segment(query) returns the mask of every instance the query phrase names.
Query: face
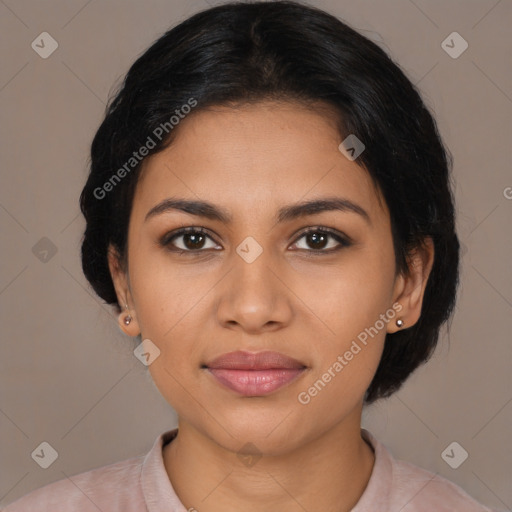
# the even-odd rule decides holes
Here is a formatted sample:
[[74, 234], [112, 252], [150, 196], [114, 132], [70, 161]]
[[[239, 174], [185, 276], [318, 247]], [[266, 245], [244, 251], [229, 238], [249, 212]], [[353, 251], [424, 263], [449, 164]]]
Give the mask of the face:
[[[161, 352], [148, 367], [158, 389], [184, 422], [222, 446], [235, 451], [246, 441], [251, 441], [262, 451], [278, 455], [316, 438], [336, 426], [359, 418], [363, 397], [379, 364], [386, 333], [396, 331], [395, 319], [407, 313], [406, 280], [396, 275], [389, 212], [374, 188], [366, 171], [350, 160], [337, 148], [342, 141], [333, 121], [325, 114], [290, 103], [262, 103], [237, 109], [220, 108], [198, 111], [181, 122], [175, 141], [167, 149], [147, 159], [134, 198], [128, 234], [128, 272], [120, 272], [111, 258], [111, 270], [120, 300], [127, 301], [133, 321], [124, 331], [150, 340]], [[261, 372], [266, 383], [236, 390], [221, 381], [239, 370], [212, 372], [209, 363], [219, 356], [235, 351], [280, 353], [299, 362], [300, 369]], [[172, 208], [153, 208], [168, 199], [209, 203], [208, 215]], [[309, 210], [289, 207], [320, 200], [349, 201], [353, 209], [321, 206]], [[230, 219], [211, 214], [215, 209]]]

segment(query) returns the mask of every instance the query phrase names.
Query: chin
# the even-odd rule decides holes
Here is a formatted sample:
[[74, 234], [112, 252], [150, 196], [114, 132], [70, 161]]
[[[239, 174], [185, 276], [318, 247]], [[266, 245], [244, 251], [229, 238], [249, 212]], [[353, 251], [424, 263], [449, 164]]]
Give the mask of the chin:
[[224, 416], [218, 423], [214, 421], [207, 426], [202, 427], [208, 436], [224, 448], [236, 453], [243, 452], [246, 444], [249, 452], [253, 449], [270, 456], [282, 455], [297, 448], [304, 441], [301, 435], [307, 435], [306, 432], [301, 433], [300, 422], [293, 420], [293, 413], [286, 412], [278, 414], [274, 411], [264, 412], [260, 410], [250, 414], [243, 410], [239, 410]]

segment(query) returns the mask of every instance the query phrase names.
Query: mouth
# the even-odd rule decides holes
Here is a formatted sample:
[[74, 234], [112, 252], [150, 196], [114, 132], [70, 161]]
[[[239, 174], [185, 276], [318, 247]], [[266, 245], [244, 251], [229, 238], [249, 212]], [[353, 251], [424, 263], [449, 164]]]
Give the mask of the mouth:
[[269, 394], [282, 387], [299, 377], [307, 367], [300, 362], [281, 353], [268, 351], [256, 353], [238, 351], [224, 354], [203, 366], [221, 385], [244, 396], [263, 396]]

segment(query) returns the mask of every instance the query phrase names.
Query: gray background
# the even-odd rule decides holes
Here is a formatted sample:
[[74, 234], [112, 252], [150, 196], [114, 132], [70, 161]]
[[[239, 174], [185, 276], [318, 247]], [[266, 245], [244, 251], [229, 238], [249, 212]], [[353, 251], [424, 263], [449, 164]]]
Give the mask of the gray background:
[[[136, 341], [120, 333], [114, 313], [93, 294], [82, 273], [78, 254], [84, 223], [78, 208], [78, 196], [85, 181], [89, 144], [101, 120], [108, 95], [137, 56], [167, 28], [215, 2], [166, 0], [138, 1], [105, 0], [41, 1], [0, 0], [1, 67], [0, 71], [1, 149], [0, 220], [2, 250], [0, 284], [2, 338], [0, 358], [0, 504], [5, 504], [42, 485], [97, 467], [148, 452], [157, 434], [176, 426], [176, 416], [153, 384], [147, 370], [132, 353]], [[462, 281], [458, 305], [450, 334], [445, 329], [435, 357], [417, 371], [398, 394], [364, 411], [363, 424], [397, 456], [451, 479], [484, 504], [501, 509], [512, 507], [510, 433], [512, 429], [511, 336], [512, 275], [510, 271], [511, 247], [512, 176], [510, 172], [512, 103], [511, 42], [512, 3], [507, 0], [452, 1], [434, 0], [352, 1], [310, 2], [336, 15], [388, 50], [414, 83], [418, 83], [428, 105], [435, 111], [442, 135], [455, 158], [454, 174], [459, 234], [463, 248]], [[45, 440], [58, 451], [58, 459], [47, 469], [40, 468], [30, 455]], [[470, 454], [457, 470], [447, 465], [440, 453], [455, 440]], [[45, 30], [60, 46], [51, 56], [43, 60], [30, 45]], [[470, 44], [457, 59], [448, 55], [440, 44], [455, 30]]]

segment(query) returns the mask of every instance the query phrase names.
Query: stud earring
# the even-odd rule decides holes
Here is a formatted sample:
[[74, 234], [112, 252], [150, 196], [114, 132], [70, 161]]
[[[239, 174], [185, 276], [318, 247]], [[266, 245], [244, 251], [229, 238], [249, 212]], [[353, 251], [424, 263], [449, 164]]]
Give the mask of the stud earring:
[[[132, 319], [132, 318], [128, 313], [128, 315], [124, 317], [124, 323], [125, 325], [129, 325], [131, 323]], [[126, 310], [128, 310], [128, 307], [126, 303], [125, 306]]]
[[404, 324], [403, 320], [399, 319], [397, 319], [396, 322], [396, 324], [399, 328], [403, 326]]

